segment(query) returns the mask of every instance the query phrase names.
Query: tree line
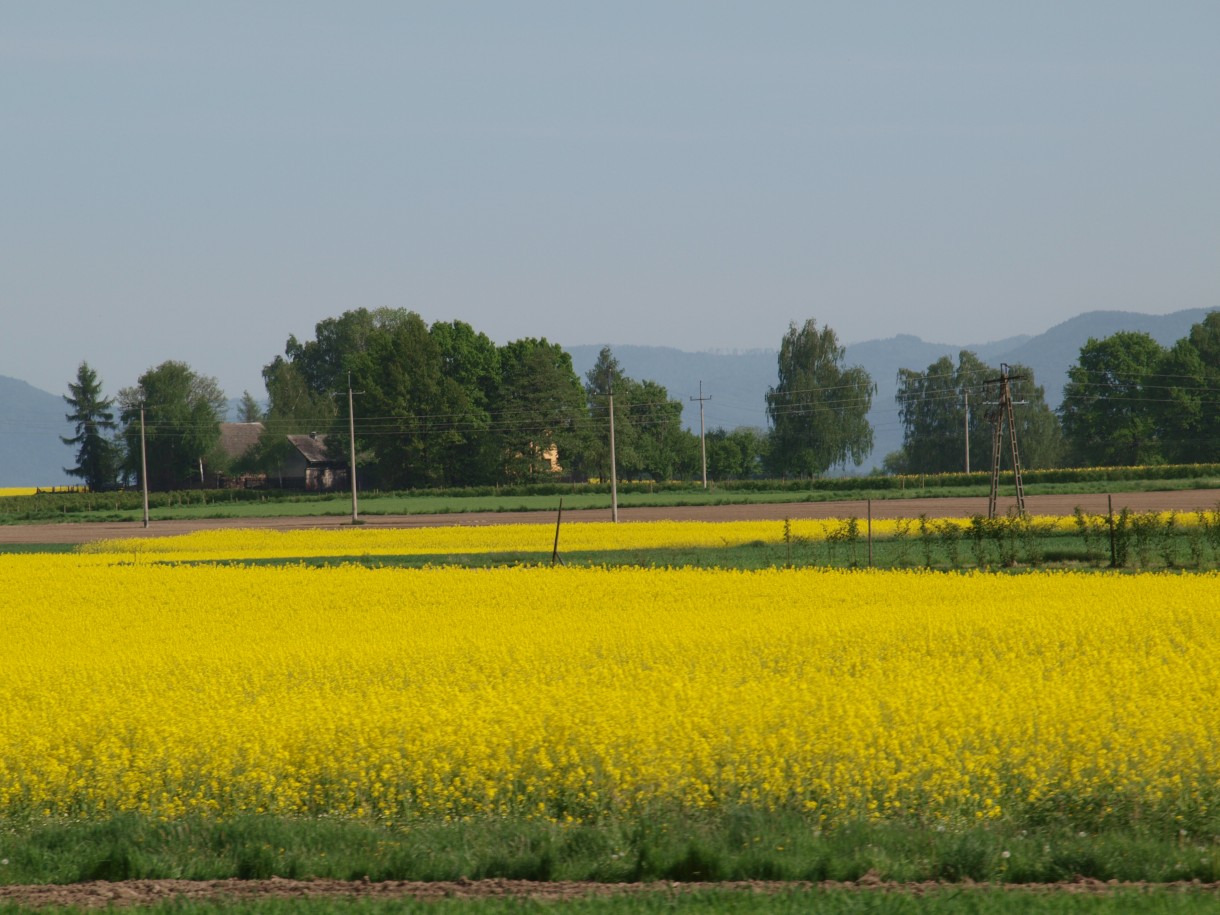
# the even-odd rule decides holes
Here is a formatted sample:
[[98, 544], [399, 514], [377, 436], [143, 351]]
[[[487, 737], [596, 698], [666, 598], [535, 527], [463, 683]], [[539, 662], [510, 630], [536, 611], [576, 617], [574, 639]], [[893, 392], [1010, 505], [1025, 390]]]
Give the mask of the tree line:
[[[76, 465], [66, 469], [95, 491], [139, 483], [146, 463], [149, 488], [161, 490], [208, 484], [220, 474], [275, 474], [291, 450], [288, 434], [322, 434], [334, 459], [347, 461], [348, 429], [353, 429], [362, 484], [383, 489], [504, 484], [553, 479], [577, 481], [609, 478], [612, 403], [615, 469], [621, 479], [698, 479], [704, 458], [711, 480], [821, 475], [835, 468], [859, 467], [873, 448], [873, 431], [867, 420], [876, 387], [863, 367], [845, 365], [845, 352], [833, 330], [812, 320], [790, 325], [778, 348], [777, 383], [766, 392], [767, 428], [711, 429], [704, 440], [681, 425], [682, 404], [655, 381], [631, 379], [607, 346], [583, 379], [576, 375], [569, 353], [544, 338], [523, 338], [499, 346], [464, 321], [428, 323], [406, 309], [356, 309], [317, 323], [313, 339], [288, 338], [283, 353], [262, 367], [267, 404], [244, 392], [239, 419], [263, 424], [256, 446], [234, 460], [220, 449], [220, 428], [228, 402], [217, 381], [176, 360], [151, 367], [113, 399], [105, 396], [95, 370], [82, 362], [65, 398], [76, 434], [62, 440], [75, 449]], [[1147, 334], [1123, 333], [1086, 343], [1071, 370], [1062, 405], [1053, 412], [1031, 371], [1019, 365], [1007, 367], [1017, 407], [1013, 415], [1023, 463], [1028, 468], [1213, 461], [1220, 441], [1220, 313], [1212, 313], [1172, 348], [1163, 348]], [[884, 471], [898, 473], [960, 472], [969, 453], [977, 470], [990, 463], [1000, 369], [963, 350], [955, 363], [946, 356], [923, 370], [900, 369], [896, 399], [904, 432], [902, 449], [885, 457]]]
[[[1035, 468], [1212, 463], [1220, 453], [1220, 312], [1212, 312], [1169, 348], [1144, 332], [1119, 332], [1104, 338], [1091, 338], [1081, 347], [1077, 361], [1068, 369], [1062, 402], [1055, 412], [1046, 404], [1044, 391], [1026, 366], [1009, 366], [1016, 406], [1014, 418], [1023, 466]], [[983, 362], [972, 352], [962, 351], [956, 365], [946, 356], [921, 371], [900, 370], [896, 398], [904, 431], [903, 448], [885, 458], [885, 470], [893, 472], [933, 473], [963, 470], [966, 453], [976, 456], [975, 470], [989, 461], [1000, 370]]]

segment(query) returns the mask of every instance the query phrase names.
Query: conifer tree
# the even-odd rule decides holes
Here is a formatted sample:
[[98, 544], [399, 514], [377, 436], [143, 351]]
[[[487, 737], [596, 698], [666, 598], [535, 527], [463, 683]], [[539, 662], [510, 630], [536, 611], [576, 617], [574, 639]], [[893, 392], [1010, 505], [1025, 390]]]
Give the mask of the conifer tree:
[[104, 491], [116, 488], [118, 484], [119, 450], [111, 434], [117, 427], [112, 409], [113, 401], [102, 396], [102, 387], [96, 373], [85, 361], [79, 366], [75, 382], [68, 383], [70, 394], [63, 397], [72, 410], [65, 417], [75, 426], [75, 436], [60, 438], [65, 444], [76, 448], [76, 466], [64, 470], [70, 475], [80, 477], [91, 491]]

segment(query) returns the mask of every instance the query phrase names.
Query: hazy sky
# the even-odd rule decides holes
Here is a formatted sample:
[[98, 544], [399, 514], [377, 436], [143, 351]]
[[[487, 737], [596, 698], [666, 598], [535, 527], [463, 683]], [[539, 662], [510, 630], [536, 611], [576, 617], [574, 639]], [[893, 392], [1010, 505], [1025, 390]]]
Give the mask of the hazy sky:
[[82, 358], [97, 368], [109, 394], [170, 357], [218, 378], [228, 394], [263, 393], [260, 372], [292, 335], [310, 339], [317, 321], [356, 307], [406, 306], [430, 321], [463, 319], [501, 343], [531, 335], [570, 345], [608, 341], [718, 350], [776, 348], [789, 322], [814, 317], [849, 343], [902, 333], [959, 345], [1042, 331], [1074, 314], [1099, 308], [1157, 313], [1220, 305], [1220, 3], [1112, 0], [995, 2], [577, 2], [410, 2], [0, 0], [0, 372], [62, 394]]

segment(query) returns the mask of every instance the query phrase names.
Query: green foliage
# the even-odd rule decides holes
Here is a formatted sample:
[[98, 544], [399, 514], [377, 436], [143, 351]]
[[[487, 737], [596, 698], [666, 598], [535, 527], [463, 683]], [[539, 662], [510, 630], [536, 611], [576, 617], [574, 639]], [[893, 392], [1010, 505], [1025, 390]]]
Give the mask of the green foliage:
[[819, 328], [811, 318], [799, 329], [794, 322], [782, 340], [778, 357], [778, 383], [767, 394], [767, 413], [772, 426], [768, 462], [776, 474], [821, 475], [834, 466], [860, 465], [873, 447], [873, 431], [866, 418], [871, 405], [874, 386], [867, 372], [859, 366], [843, 367], [844, 351], [830, 327]]
[[279, 356], [265, 367], [262, 373], [269, 400], [268, 410], [262, 419], [264, 430], [254, 451], [241, 459], [236, 469], [249, 472], [260, 471], [275, 479], [281, 476], [294, 450], [287, 436], [296, 434], [325, 433], [336, 430], [337, 400], [329, 393], [317, 393], [309, 388], [301, 368]]
[[1103, 339], [1090, 338], [1082, 348], [1077, 363], [1070, 368], [1060, 411], [1072, 462], [1081, 465], [1145, 465], [1165, 462], [1158, 437], [1157, 416], [1162, 387], [1158, 374], [1167, 352], [1147, 333], [1121, 332]]
[[908, 369], [899, 369], [896, 399], [904, 432], [901, 467], [895, 467], [906, 473], [937, 473], [958, 471], [964, 468], [967, 443], [967, 397], [973, 400], [969, 426], [969, 447], [976, 467], [982, 467], [990, 448], [990, 429], [984, 418], [984, 381], [997, 373], [977, 358], [974, 353], [964, 350], [959, 355], [957, 368], [946, 355], [921, 372]]
[[[964, 468], [967, 442], [973, 468], [988, 467], [993, 452], [993, 425], [989, 411], [995, 409], [1000, 371], [982, 362], [971, 351], [961, 351], [956, 368], [948, 357], [943, 357], [922, 372], [905, 369], [899, 371], [896, 399], [905, 434], [902, 451], [887, 457], [887, 468], [902, 473], [948, 473]], [[1012, 396], [1020, 405], [1013, 411], [1023, 468], [1054, 467], [1062, 456], [1062, 436], [1057, 418], [1046, 405], [1044, 389], [1035, 383], [1032, 371], [1020, 365], [1010, 368]], [[1012, 468], [1007, 449], [1001, 455], [1001, 467]]]
[[448, 485], [462, 483], [475, 485], [498, 482], [501, 478], [502, 452], [497, 436], [493, 435], [493, 412], [502, 384], [501, 353], [489, 338], [462, 321], [433, 323], [427, 331], [439, 354], [439, 379], [436, 413], [429, 421], [432, 456], [429, 460], [437, 466], [436, 478]]
[[1091, 338], [1081, 349], [1078, 362], [1070, 368], [1060, 411], [1072, 462], [1081, 465], [1146, 465], [1167, 462], [1186, 463], [1213, 459], [1220, 450], [1220, 403], [1215, 394], [1220, 388], [1220, 312], [1213, 312], [1192, 327], [1188, 335], [1166, 350], [1146, 333], [1121, 332], [1102, 339]]
[[227, 468], [227, 459], [219, 449], [219, 424], [227, 407], [227, 401], [216, 379], [198, 374], [183, 362], [167, 361], [142, 373], [136, 386], [122, 389], [119, 394], [126, 453], [125, 471], [138, 481], [141, 473], [141, 432], [143, 428], [147, 460], [149, 489], [162, 491], [193, 484], [204, 485], [208, 479]]
[[614, 460], [619, 479], [637, 480], [648, 478], [661, 481], [672, 479], [680, 468], [688, 475], [697, 466], [696, 451], [698, 443], [681, 425], [682, 402], [670, 399], [664, 387], [652, 381], [637, 381], [625, 375], [609, 347], [603, 347], [594, 366], [586, 374], [585, 390], [591, 422], [586, 461], [590, 474], [606, 480], [611, 474], [610, 453], [610, 404], [613, 397]]
[[79, 365], [75, 382], [69, 382], [69, 395], [64, 396], [65, 402], [72, 408], [65, 418], [75, 426], [75, 436], [61, 438], [64, 444], [76, 447], [76, 464], [64, 472], [82, 479], [86, 487], [95, 492], [103, 492], [117, 488], [121, 456], [120, 447], [112, 436], [118, 425], [114, 420], [113, 401], [102, 396], [102, 385], [95, 372], [85, 361]]
[[1180, 340], [1166, 353], [1161, 365], [1161, 389], [1156, 394], [1159, 433], [1165, 459], [1176, 463], [1213, 459], [1220, 451], [1220, 400], [1216, 397], [1220, 388], [1220, 312], [1211, 312], [1200, 323], [1193, 325], [1187, 337]]
[[501, 480], [511, 482], [527, 482], [546, 477], [553, 469], [548, 455], [552, 454], [564, 470], [573, 471], [579, 466], [585, 450], [588, 428], [585, 393], [573, 368], [570, 355], [559, 346], [544, 339], [525, 338], [510, 343], [500, 349], [501, 384], [495, 399], [495, 421], [502, 465]]
[[708, 476], [710, 480], [721, 482], [752, 479], [760, 474], [767, 451], [767, 436], [762, 430], [746, 427], [740, 427], [730, 431], [718, 427], [708, 431], [705, 435]]
[[958, 568], [960, 564], [960, 545], [963, 535], [962, 529], [956, 524], [949, 520], [942, 520], [934, 523], [950, 568]]
[[[578, 477], [588, 462], [589, 431], [583, 393], [567, 353], [545, 340], [523, 339], [500, 347], [462, 321], [438, 322], [429, 327], [418, 314], [400, 309], [357, 310], [318, 323], [314, 340], [302, 342], [290, 336], [284, 355], [263, 369], [272, 401], [266, 439], [282, 449], [285, 432], [348, 430], [348, 399], [332, 396], [354, 387], [354, 423], [362, 485], [390, 489], [492, 485], [559, 475], [552, 458], [572, 477]], [[630, 454], [637, 444], [634, 440], [626, 444]]]
[[1125, 568], [1129, 562], [1130, 546], [1132, 538], [1132, 514], [1125, 506], [1116, 518], [1111, 517], [1110, 521], [1112, 553], [1112, 565], [1116, 568]]
[[244, 423], [251, 423], [260, 422], [265, 418], [262, 406], [258, 402], [248, 390], [244, 390], [239, 405], [239, 410], [238, 421]]

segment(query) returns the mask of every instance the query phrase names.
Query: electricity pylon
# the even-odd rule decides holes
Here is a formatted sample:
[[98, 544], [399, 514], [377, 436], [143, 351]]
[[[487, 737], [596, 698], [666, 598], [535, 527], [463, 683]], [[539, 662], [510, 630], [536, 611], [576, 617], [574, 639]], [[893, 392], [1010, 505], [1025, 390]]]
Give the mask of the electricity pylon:
[[1001, 377], [988, 380], [988, 384], [999, 383], [999, 400], [992, 405], [996, 408], [988, 415], [993, 424], [993, 445], [991, 481], [988, 508], [988, 518], [995, 518], [999, 481], [1003, 429], [1006, 423], [1008, 429], [1016, 494], [1016, 505], [1018, 514], [1025, 515], [1024, 493], [1021, 467], [1013, 409], [1014, 403], [1011, 396], [1010, 380], [1022, 380], [1026, 376], [1010, 376], [1008, 363], [1001, 363]]

